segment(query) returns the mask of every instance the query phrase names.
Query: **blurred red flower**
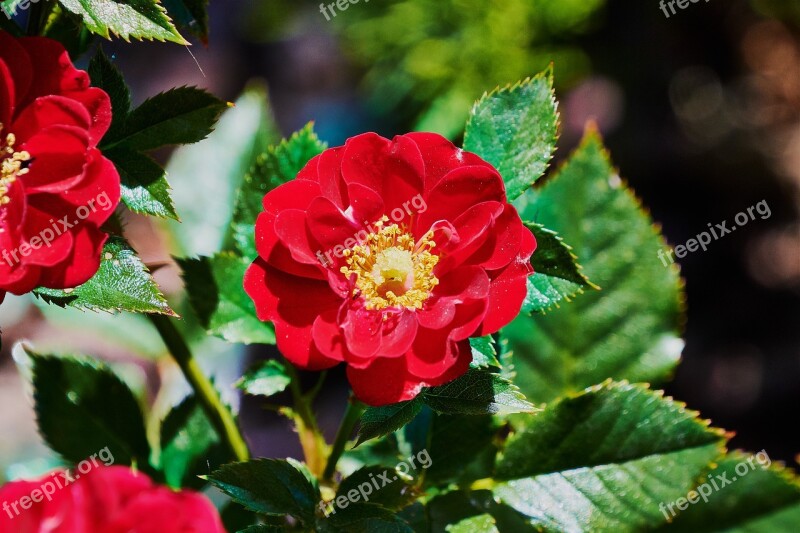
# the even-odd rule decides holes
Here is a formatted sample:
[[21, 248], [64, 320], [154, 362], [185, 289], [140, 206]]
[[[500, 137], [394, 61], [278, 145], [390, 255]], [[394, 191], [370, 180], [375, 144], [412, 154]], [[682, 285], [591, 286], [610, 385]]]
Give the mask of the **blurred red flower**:
[[246, 273], [244, 287], [256, 304], [259, 318], [274, 322], [279, 349], [289, 361], [302, 368], [316, 370], [345, 362], [353, 391], [363, 401], [374, 406], [412, 399], [425, 386], [441, 385], [465, 373], [472, 358], [468, 337], [492, 334], [510, 322], [519, 312], [526, 293], [526, 278], [533, 272], [529, 260], [537, 243], [507, 199], [502, 178], [490, 164], [433, 133], [412, 133], [389, 140], [371, 133], [349, 139], [343, 147], [330, 149], [311, 160], [296, 178], [266, 194], [255, 231], [259, 257]]
[[60, 474], [49, 475], [35, 481], [14, 481], [0, 488], [0, 533], [127, 533], [133, 531], [140, 533], [224, 533], [225, 529], [213, 504], [203, 495], [189, 491], [176, 492], [166, 487], [154, 485], [149, 478], [126, 467], [98, 467], [68, 483]]
[[113, 164], [103, 156], [96, 146], [111, 124], [111, 108], [109, 96], [100, 89], [91, 87], [87, 73], [74, 68], [66, 51], [57, 41], [38, 37], [15, 38], [0, 30], [0, 299], [8, 292], [23, 294], [37, 287], [68, 288], [82, 284], [96, 273], [107, 236], [99, 227], [110, 217], [120, 198], [120, 178]]

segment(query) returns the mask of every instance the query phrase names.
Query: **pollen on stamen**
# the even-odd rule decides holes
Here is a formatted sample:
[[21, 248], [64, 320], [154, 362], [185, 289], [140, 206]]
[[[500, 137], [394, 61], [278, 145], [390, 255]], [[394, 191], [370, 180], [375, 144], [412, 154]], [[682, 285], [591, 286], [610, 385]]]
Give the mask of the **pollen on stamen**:
[[11, 186], [16, 180], [20, 176], [27, 174], [29, 170], [25, 165], [31, 159], [31, 155], [26, 151], [15, 151], [16, 138], [13, 133], [7, 133], [4, 138], [2, 134], [4, 124], [0, 123], [0, 166], [0, 206], [7, 205], [11, 200], [8, 194]]
[[353, 295], [363, 295], [366, 308], [379, 310], [389, 307], [403, 307], [409, 309], [421, 309], [435, 287], [439, 282], [433, 271], [440, 257], [431, 252], [435, 245], [430, 232], [417, 242], [405, 229], [395, 224], [383, 226], [389, 220], [384, 217], [374, 225], [378, 231], [369, 234], [364, 242], [344, 252], [347, 264], [339, 270], [349, 279], [356, 275]]

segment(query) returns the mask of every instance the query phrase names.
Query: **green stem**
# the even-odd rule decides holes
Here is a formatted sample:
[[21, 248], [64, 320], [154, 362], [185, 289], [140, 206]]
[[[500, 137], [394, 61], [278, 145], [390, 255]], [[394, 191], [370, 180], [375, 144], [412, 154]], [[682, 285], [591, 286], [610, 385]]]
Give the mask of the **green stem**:
[[56, 4], [56, 0], [40, 0], [39, 2], [31, 5], [28, 22], [27, 33], [32, 36], [42, 35], [49, 17]]
[[298, 373], [292, 364], [287, 364], [286, 368], [291, 378], [290, 387], [294, 404], [290, 413], [294, 420], [304, 454], [306, 464], [313, 475], [319, 477], [324, 469], [327, 452], [327, 445], [321, 432], [312, 409], [312, 396], [303, 394]]
[[231, 412], [222, 402], [218, 392], [195, 360], [185, 340], [170, 318], [162, 315], [149, 314], [148, 316], [160, 335], [167, 348], [178, 365], [192, 388], [204, 411], [222, 439], [225, 441], [233, 455], [240, 462], [247, 461], [250, 457], [248, 448]]
[[367, 407], [352, 396], [349, 401], [338, 431], [322, 477], [323, 481], [331, 481], [336, 470], [337, 464], [353, 432], [354, 427]]

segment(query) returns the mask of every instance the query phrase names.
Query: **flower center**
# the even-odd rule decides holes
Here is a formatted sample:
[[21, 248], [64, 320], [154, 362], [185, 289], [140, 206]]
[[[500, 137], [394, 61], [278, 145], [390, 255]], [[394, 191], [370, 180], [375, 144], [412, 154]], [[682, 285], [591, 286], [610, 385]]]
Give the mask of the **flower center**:
[[349, 278], [353, 274], [357, 275], [353, 295], [361, 294], [365, 299], [367, 309], [381, 309], [394, 306], [410, 309], [421, 309], [433, 289], [439, 282], [432, 271], [440, 258], [431, 251], [436, 245], [429, 234], [415, 243], [413, 236], [396, 224], [382, 227], [389, 218], [385, 217], [375, 224], [379, 231], [369, 234], [364, 242], [344, 252], [348, 264], [339, 270]]
[[27, 162], [31, 160], [31, 155], [26, 151], [15, 151], [14, 146], [16, 142], [16, 136], [12, 133], [7, 133], [4, 137], [2, 134], [4, 124], [0, 123], [0, 206], [7, 205], [11, 200], [8, 195], [11, 185], [15, 182], [18, 177], [28, 173]]

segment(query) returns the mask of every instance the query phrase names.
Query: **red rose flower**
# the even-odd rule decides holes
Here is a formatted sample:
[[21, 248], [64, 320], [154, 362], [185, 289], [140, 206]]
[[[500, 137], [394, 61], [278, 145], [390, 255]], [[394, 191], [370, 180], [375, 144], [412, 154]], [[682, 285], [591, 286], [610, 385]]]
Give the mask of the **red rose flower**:
[[100, 467], [80, 476], [70, 475], [74, 480], [69, 484], [58, 472], [34, 481], [14, 481], [0, 488], [0, 533], [127, 533], [133, 531], [140, 533], [224, 533], [225, 529], [213, 504], [200, 494], [189, 491], [174, 492], [166, 487], [154, 485], [148, 477], [124, 467]]
[[382, 405], [415, 398], [422, 387], [446, 383], [465, 373], [472, 359], [469, 338], [497, 332], [518, 314], [526, 293], [526, 279], [532, 271], [529, 260], [537, 243], [507, 200], [502, 178], [493, 167], [474, 154], [459, 149], [438, 134], [414, 133], [396, 137], [391, 141], [371, 133], [351, 138], [345, 146], [327, 150], [310, 161], [295, 179], [267, 193], [255, 230], [259, 257], [248, 270], [243, 285], [255, 303], [260, 319], [274, 322], [278, 346], [288, 360], [300, 367], [317, 371], [345, 361], [349, 380], [357, 397], [370, 405]]
[[91, 87], [87, 73], [74, 68], [64, 48], [54, 40], [36, 37], [15, 38], [0, 30], [0, 302], [6, 291], [20, 295], [40, 286], [50, 288], [69, 288], [82, 284], [96, 273], [107, 236], [99, 227], [110, 217], [120, 198], [120, 178], [114, 166], [96, 147], [111, 123], [110, 99], [103, 90]]

